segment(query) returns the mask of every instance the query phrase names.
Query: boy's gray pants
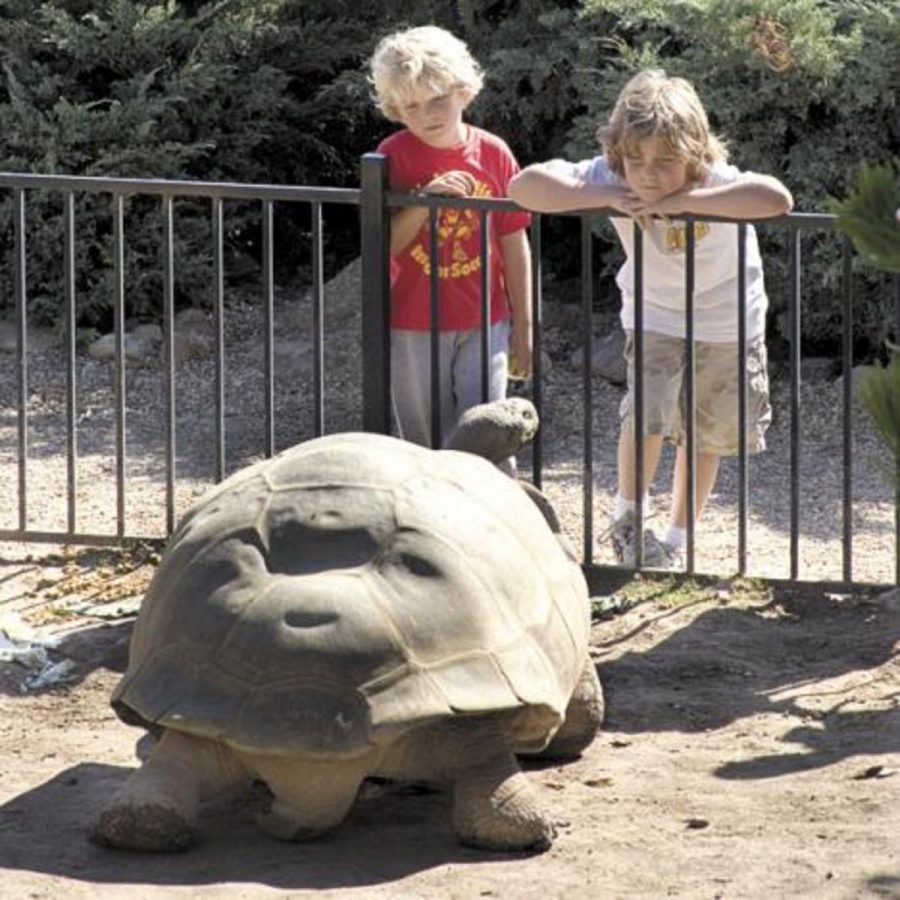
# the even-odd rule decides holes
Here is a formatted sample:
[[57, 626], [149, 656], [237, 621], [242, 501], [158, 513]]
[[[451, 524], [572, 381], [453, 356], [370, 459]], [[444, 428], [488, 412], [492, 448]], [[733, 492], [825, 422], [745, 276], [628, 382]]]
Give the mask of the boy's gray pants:
[[[426, 447], [431, 447], [431, 332], [391, 329], [391, 382], [394, 417], [400, 437]], [[441, 438], [447, 435], [463, 411], [482, 402], [481, 377], [481, 335], [479, 330], [466, 331], [448, 331], [439, 333], [440, 410]], [[505, 398], [507, 386], [507, 360], [510, 326], [508, 320], [491, 325], [488, 401]]]

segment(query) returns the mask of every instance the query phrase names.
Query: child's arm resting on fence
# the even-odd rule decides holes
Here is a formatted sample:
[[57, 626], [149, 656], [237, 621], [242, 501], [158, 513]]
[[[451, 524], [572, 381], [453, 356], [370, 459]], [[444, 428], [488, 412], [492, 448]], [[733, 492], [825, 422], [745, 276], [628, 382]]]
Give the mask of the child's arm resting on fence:
[[524, 228], [500, 237], [500, 244], [508, 293], [512, 312], [512, 321], [509, 352], [515, 363], [517, 377], [524, 378], [530, 377], [532, 370], [532, 322], [531, 255], [526, 231]]
[[576, 171], [573, 166], [555, 161], [528, 166], [511, 179], [508, 188], [508, 196], [521, 206], [539, 212], [548, 213], [597, 208], [612, 207], [628, 213], [625, 207], [632, 196], [629, 190], [622, 186], [586, 182]]
[[748, 172], [741, 174], [734, 182], [708, 187], [694, 187], [678, 192], [653, 203], [646, 204], [637, 213], [643, 216], [665, 216], [683, 213], [701, 216], [707, 215], [738, 219], [755, 219], [775, 217], [789, 213], [793, 206], [793, 196], [779, 180], [771, 176]]

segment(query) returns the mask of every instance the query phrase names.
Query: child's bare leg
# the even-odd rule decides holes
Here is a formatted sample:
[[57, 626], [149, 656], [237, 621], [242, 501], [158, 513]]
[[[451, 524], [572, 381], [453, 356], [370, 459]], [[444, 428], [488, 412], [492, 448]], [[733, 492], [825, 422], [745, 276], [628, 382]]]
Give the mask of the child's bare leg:
[[[635, 501], [637, 497], [635, 478], [637, 468], [635, 456], [635, 444], [631, 430], [627, 428], [623, 428], [620, 436], [618, 448], [618, 490], [619, 496], [626, 500]], [[645, 435], [643, 445], [644, 467], [643, 491], [646, 496], [655, 473], [659, 461], [663, 440], [662, 435]]]
[[[687, 529], [687, 456], [684, 446], [678, 446], [673, 479], [672, 506], [670, 524], [676, 528]], [[699, 521], [717, 477], [720, 457], [716, 454], [698, 453], [696, 458], [695, 501], [695, 521]]]

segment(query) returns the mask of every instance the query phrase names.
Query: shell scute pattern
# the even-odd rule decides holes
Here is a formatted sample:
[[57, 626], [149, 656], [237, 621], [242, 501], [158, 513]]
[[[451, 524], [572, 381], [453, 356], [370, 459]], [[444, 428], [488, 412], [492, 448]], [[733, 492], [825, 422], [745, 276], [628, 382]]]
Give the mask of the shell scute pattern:
[[459, 451], [433, 452], [380, 435], [335, 435], [308, 442], [244, 471], [207, 495], [182, 523], [150, 588], [134, 634], [129, 669], [114, 696], [114, 706], [125, 720], [172, 727], [227, 741], [235, 747], [283, 753], [350, 754], [428, 721], [455, 715], [510, 711], [521, 749], [540, 747], [561, 720], [585, 656], [589, 616], [583, 580], [524, 491], [485, 460]]

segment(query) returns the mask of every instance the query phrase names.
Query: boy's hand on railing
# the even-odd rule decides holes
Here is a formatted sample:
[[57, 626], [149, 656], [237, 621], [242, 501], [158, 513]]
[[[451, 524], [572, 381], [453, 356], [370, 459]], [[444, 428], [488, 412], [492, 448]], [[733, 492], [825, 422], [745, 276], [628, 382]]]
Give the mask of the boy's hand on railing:
[[477, 181], [471, 173], [461, 170], [453, 170], [443, 173], [421, 188], [419, 192], [427, 194], [462, 197], [474, 196], [477, 185]]
[[645, 230], [649, 227], [653, 213], [649, 210], [650, 205], [636, 194], [626, 187], [621, 187], [614, 190], [609, 198], [609, 205], [637, 221], [641, 228]]
[[653, 219], [663, 219], [666, 224], [670, 224], [670, 217], [680, 214], [687, 214], [695, 211], [691, 205], [691, 189], [685, 189], [653, 201], [643, 201], [638, 198], [638, 202], [634, 206], [634, 217], [640, 221], [648, 223]]

